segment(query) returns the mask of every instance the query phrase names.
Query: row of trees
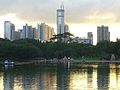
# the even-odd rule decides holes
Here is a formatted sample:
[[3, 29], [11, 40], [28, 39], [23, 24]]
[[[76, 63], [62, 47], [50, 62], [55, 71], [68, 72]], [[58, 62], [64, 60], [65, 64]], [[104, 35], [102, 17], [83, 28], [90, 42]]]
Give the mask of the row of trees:
[[7, 58], [22, 59], [26, 59], [40, 57], [49, 59], [54, 58], [62, 58], [66, 56], [67, 57], [75, 58], [80, 58], [84, 56], [85, 57], [98, 57], [98, 59], [110, 59], [111, 55], [113, 54], [118, 58], [120, 58], [120, 40], [118, 40], [115, 42], [103, 41], [98, 43], [96, 46], [92, 45], [88, 45], [76, 43], [68, 43], [54, 42], [49, 42], [41, 43], [40, 41], [31, 39], [17, 40], [12, 42], [7, 40], [1, 39], [0, 40], [0, 58]]

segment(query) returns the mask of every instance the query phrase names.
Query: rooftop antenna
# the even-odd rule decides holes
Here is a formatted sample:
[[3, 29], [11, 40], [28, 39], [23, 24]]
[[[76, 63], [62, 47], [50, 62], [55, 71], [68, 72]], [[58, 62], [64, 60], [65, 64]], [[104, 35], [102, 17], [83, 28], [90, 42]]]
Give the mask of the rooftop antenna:
[[63, 0], [62, 0], [61, 7], [60, 8], [64, 10], [64, 4]]

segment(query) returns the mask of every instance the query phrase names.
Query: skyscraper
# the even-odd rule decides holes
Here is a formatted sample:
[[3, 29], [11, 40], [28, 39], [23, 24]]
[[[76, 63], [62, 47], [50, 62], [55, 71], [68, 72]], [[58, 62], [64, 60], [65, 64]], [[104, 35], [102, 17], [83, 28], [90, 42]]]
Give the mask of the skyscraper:
[[28, 24], [25, 25], [25, 27], [24, 25], [22, 30], [20, 30], [20, 38], [25, 39], [26, 38], [33, 39], [34, 37], [33, 27], [32, 26], [28, 26]]
[[28, 30], [28, 26], [27, 23], [24, 27], [23, 25], [23, 29], [20, 30], [20, 38], [23, 39], [27, 38], [27, 34], [26, 34]]
[[66, 23], [64, 26], [64, 32], [70, 32], [69, 29], [69, 27]]
[[63, 34], [64, 32], [64, 5], [60, 5], [62, 6], [58, 9], [57, 10], [57, 34]]
[[53, 37], [54, 33], [54, 28], [52, 28], [44, 23], [39, 24], [41, 25], [38, 24], [38, 36], [39, 40], [44, 41], [42, 42], [47, 41], [48, 41]]
[[92, 32], [88, 32], [87, 34], [87, 38], [90, 39], [90, 44], [94, 45], [93, 44], [93, 36]]
[[4, 38], [12, 41], [14, 40], [14, 37], [15, 25], [13, 24], [9, 21], [5, 21], [4, 24]]
[[14, 31], [14, 40], [16, 40], [20, 39], [20, 32], [18, 31]]
[[97, 29], [97, 42], [99, 42], [105, 40], [110, 41], [110, 36], [109, 27], [107, 26], [101, 25], [103, 26], [98, 26]]
[[35, 28], [37, 27], [33, 28], [33, 33], [34, 39], [38, 39], [38, 29]]

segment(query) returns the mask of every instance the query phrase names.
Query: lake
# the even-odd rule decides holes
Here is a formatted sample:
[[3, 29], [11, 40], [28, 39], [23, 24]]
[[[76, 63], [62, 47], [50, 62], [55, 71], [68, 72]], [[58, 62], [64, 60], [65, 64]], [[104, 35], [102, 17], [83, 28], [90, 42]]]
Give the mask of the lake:
[[0, 72], [0, 90], [120, 90], [120, 65], [111, 64], [107, 65], [89, 65], [85, 64], [83, 65], [73, 65], [68, 68], [67, 66], [63, 65], [32, 65], [16, 66], [8, 68], [2, 67], [1, 65]]

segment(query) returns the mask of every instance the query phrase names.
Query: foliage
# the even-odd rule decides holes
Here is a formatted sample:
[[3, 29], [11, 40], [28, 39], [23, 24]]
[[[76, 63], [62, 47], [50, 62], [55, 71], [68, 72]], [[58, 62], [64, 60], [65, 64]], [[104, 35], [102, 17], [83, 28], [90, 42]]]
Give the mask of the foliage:
[[69, 43], [53, 42], [49, 42], [43, 43], [37, 40], [30, 39], [18, 40], [12, 42], [4, 39], [0, 39], [0, 58], [10, 58], [19, 59], [23, 59], [28, 58], [26, 59], [33, 58], [38, 58], [36, 57], [49, 59], [54, 58], [62, 58], [66, 56], [66, 57], [77, 58], [82, 58], [83, 56], [89, 58], [99, 57], [99, 59], [106, 59], [110, 60], [111, 55], [113, 54], [118, 58], [120, 58], [120, 40], [118, 40], [115, 42], [103, 41], [98, 43], [96, 46], [92, 45], [88, 45], [77, 43]]
[[53, 37], [51, 39], [52, 43], [54, 41], [61, 42], [59, 43], [64, 42], [66, 43], [71, 42], [72, 38], [74, 35], [68, 32], [66, 32], [62, 34], [53, 35]]

